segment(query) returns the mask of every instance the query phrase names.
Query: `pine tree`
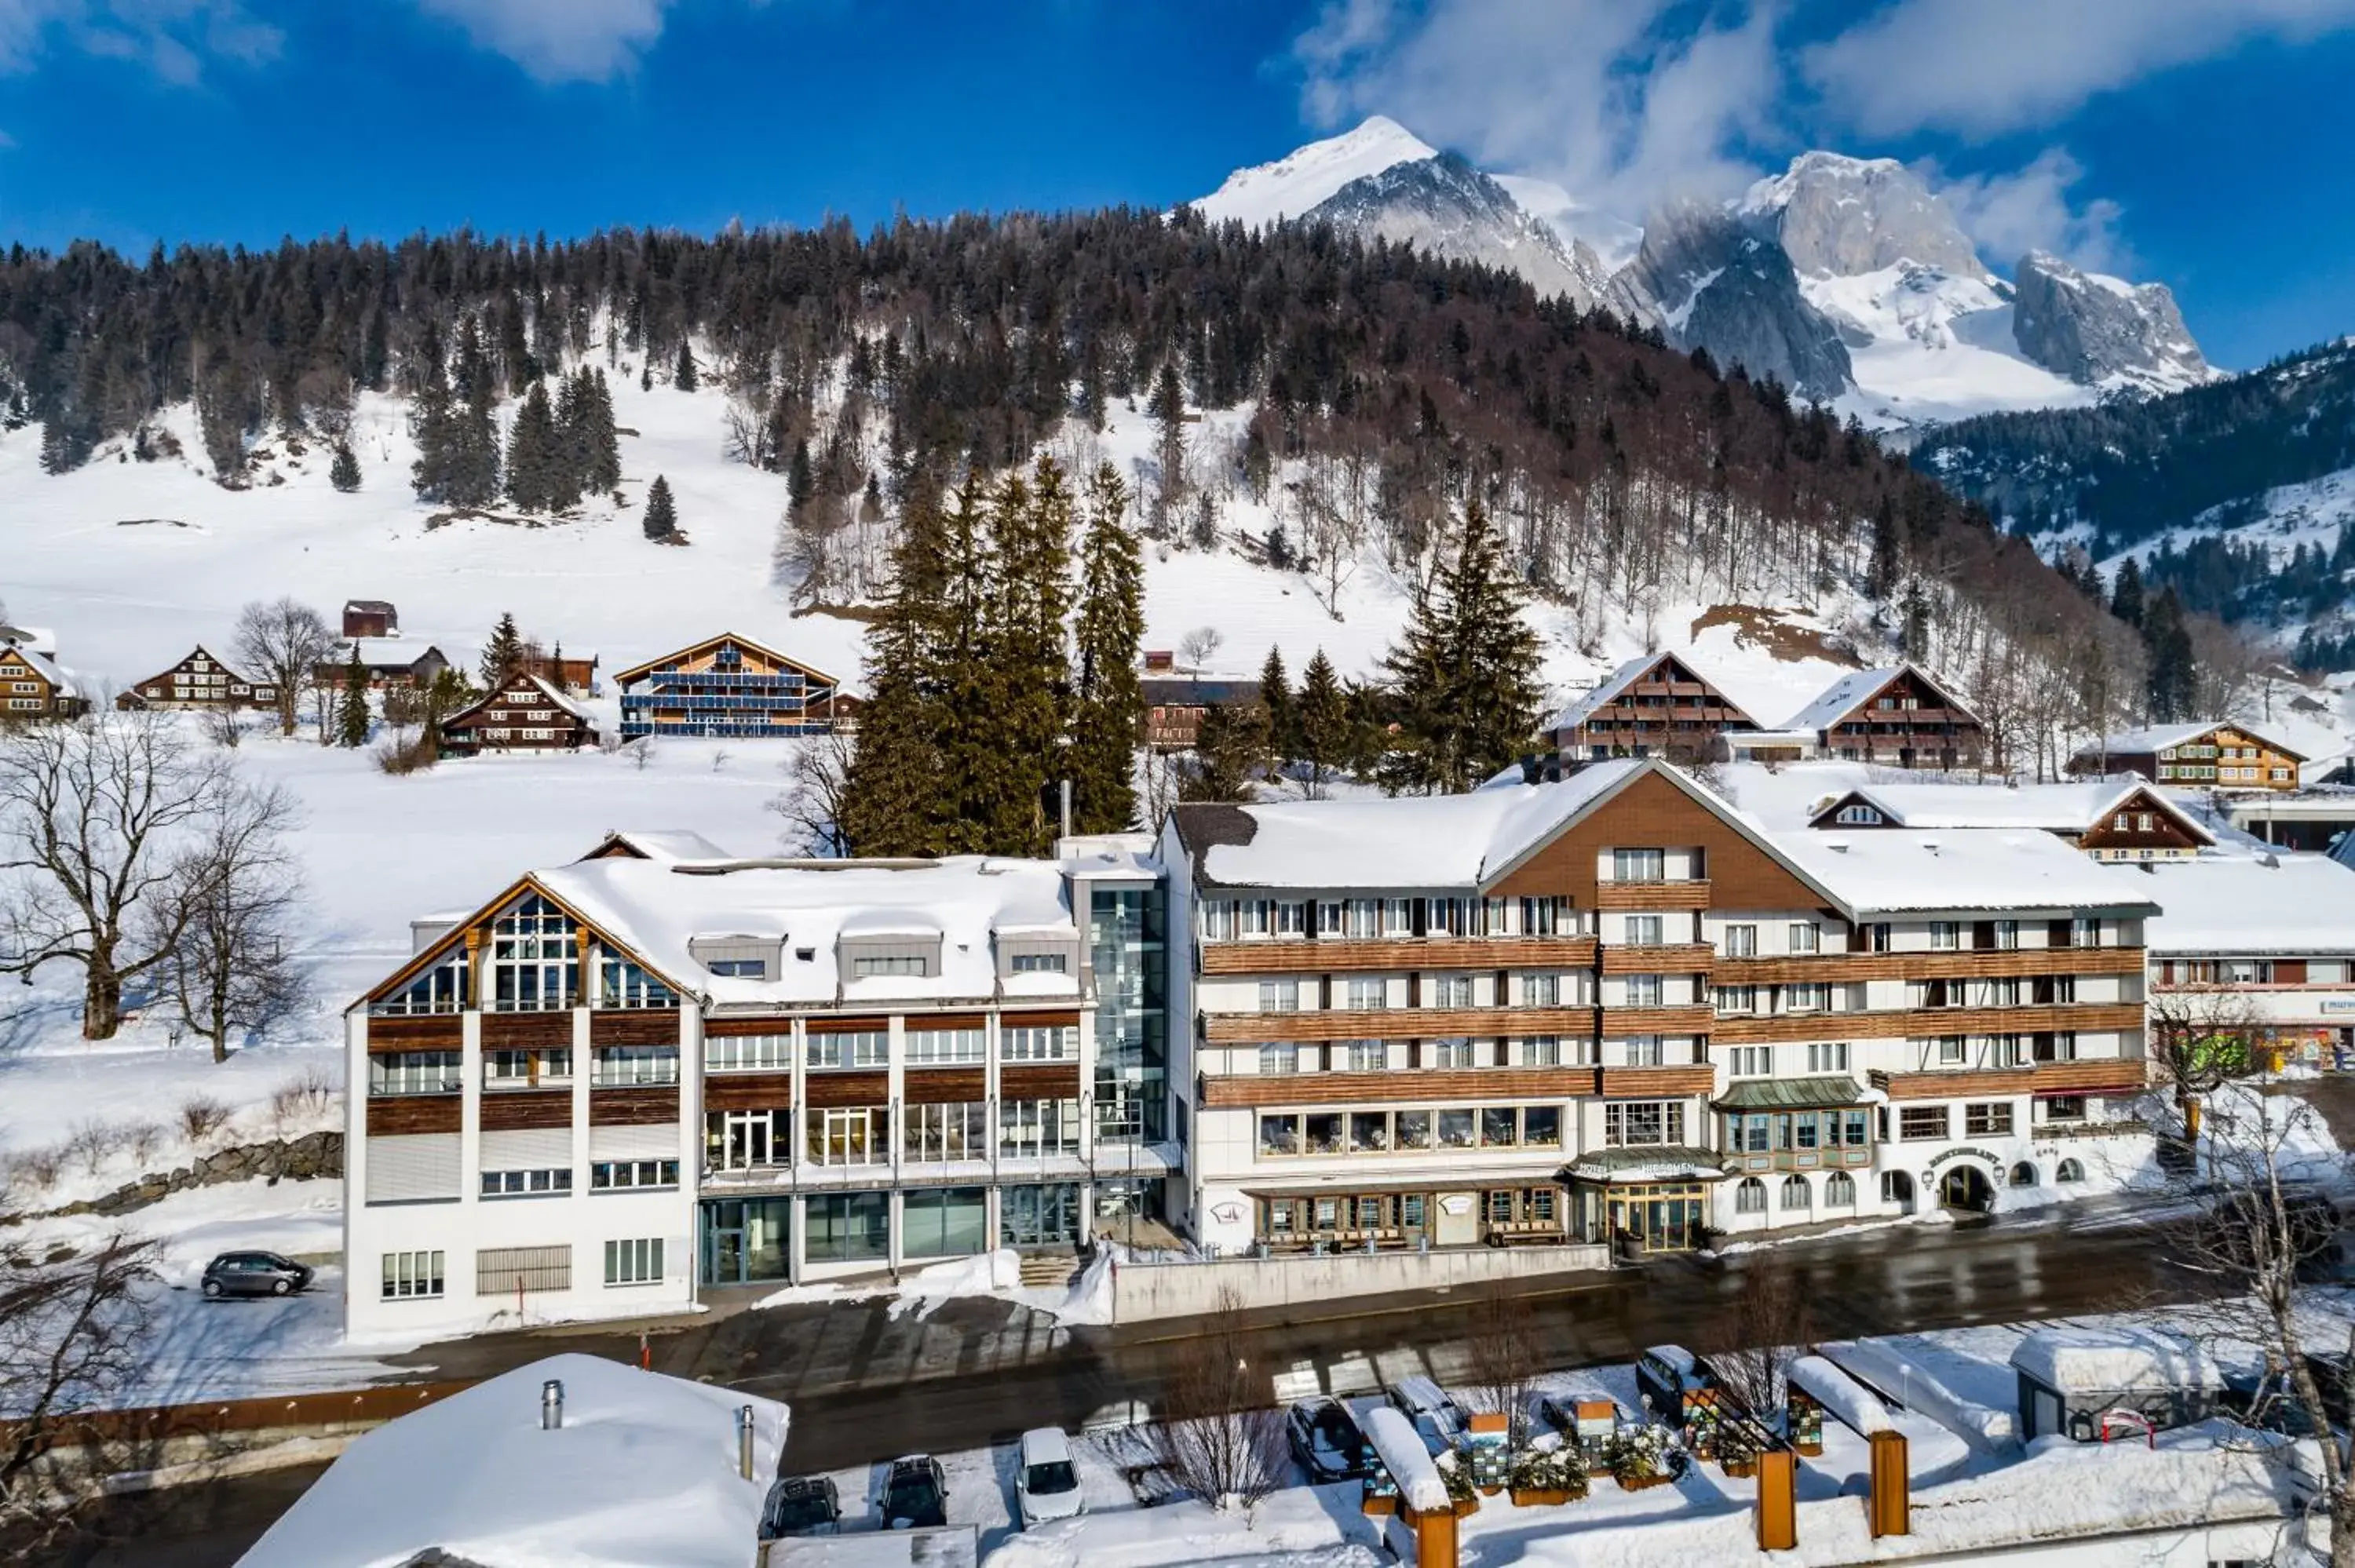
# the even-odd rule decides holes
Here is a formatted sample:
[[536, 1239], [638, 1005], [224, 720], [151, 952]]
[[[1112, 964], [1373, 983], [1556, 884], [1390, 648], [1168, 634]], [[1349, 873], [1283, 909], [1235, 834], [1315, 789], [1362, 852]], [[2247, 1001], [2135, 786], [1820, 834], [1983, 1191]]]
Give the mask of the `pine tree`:
[[946, 524], [934, 498], [926, 493], [909, 504], [892, 556], [892, 588], [881, 618], [870, 631], [867, 666], [868, 702], [861, 713], [856, 749], [845, 782], [843, 819], [837, 826], [850, 853], [868, 856], [935, 853], [946, 800], [945, 772], [938, 743], [937, 630], [941, 623], [947, 573]]
[[358, 644], [356, 640], [351, 645], [344, 676], [344, 686], [337, 715], [339, 745], [356, 749], [365, 745], [368, 736], [370, 721], [368, 701], [369, 674], [362, 661]]
[[995, 792], [988, 813], [987, 853], [1042, 854], [1050, 848], [1055, 825], [1047, 813], [1048, 791], [1061, 771], [1071, 681], [1066, 623], [1070, 612], [1072, 508], [1069, 485], [1058, 463], [1043, 456], [1036, 462], [1028, 484], [1011, 478], [1002, 483], [991, 513], [993, 583], [987, 634], [989, 678], [996, 688]]
[[788, 465], [787, 475], [788, 509], [795, 515], [802, 514], [806, 507], [815, 491], [815, 479], [806, 437], [797, 440]]
[[330, 482], [336, 491], [346, 493], [357, 493], [362, 486], [362, 473], [349, 442], [339, 441], [336, 447], [330, 471]]
[[1280, 767], [1298, 756], [1295, 710], [1292, 687], [1278, 647], [1271, 646], [1260, 675], [1261, 705], [1266, 715], [1268, 742], [1272, 757]]
[[673, 379], [676, 388], [685, 392], [696, 391], [698, 384], [698, 368], [691, 346], [691, 340], [682, 335]]
[[[522, 402], [511, 433], [506, 462], [506, 494], [517, 506], [527, 511], [553, 511], [578, 500], [577, 486], [568, 484], [564, 475], [570, 465], [551, 408], [544, 380], [533, 380]], [[571, 491], [571, 502], [560, 500], [566, 490]]]
[[484, 650], [479, 667], [485, 687], [494, 687], [520, 662], [524, 652], [524, 645], [513, 614], [509, 612], [502, 615]]
[[602, 369], [599, 369], [584, 387], [587, 461], [581, 476], [584, 492], [608, 495], [618, 488], [622, 479], [617, 430], [611, 391]]
[[1252, 799], [1252, 780], [1266, 766], [1266, 715], [1257, 706], [1213, 705], [1206, 708], [1198, 731], [1191, 763], [1179, 785], [1179, 799], [1188, 802], [1242, 802]]
[[1160, 471], [1155, 514], [1156, 525], [1165, 535], [1176, 528], [1185, 491], [1185, 464], [1184, 392], [1175, 358], [1165, 358], [1146, 409], [1156, 426], [1156, 447]]
[[2195, 716], [2197, 664], [2181, 600], [2171, 584], [2151, 599], [2141, 626], [2147, 656], [2147, 703], [2149, 719], [2156, 724], [2179, 722]]
[[[943, 568], [934, 630], [932, 730], [946, 778], [945, 810], [935, 828], [940, 853], [989, 853], [1012, 788], [1007, 781], [1014, 772], [996, 726], [996, 713], [1007, 695], [993, 644], [1002, 581], [992, 513], [1007, 503], [1003, 490], [995, 498], [983, 494], [977, 476], [968, 476], [943, 516]], [[1027, 484], [1011, 478], [1006, 484], [1021, 492], [1027, 503]]]
[[1868, 587], [1873, 599], [1885, 604], [1894, 593], [1902, 567], [1900, 538], [1895, 511], [1890, 499], [1884, 495], [1874, 514], [1872, 534], [1872, 549]]
[[2144, 581], [2140, 567], [2136, 557], [2129, 556], [2121, 565], [2114, 585], [2110, 605], [2111, 613], [2121, 621], [2139, 630], [2143, 626], [2146, 611], [2146, 597]]
[[1074, 707], [1067, 770], [1073, 783], [1075, 827], [1083, 833], [1117, 832], [1130, 826], [1135, 816], [1134, 780], [1135, 749], [1145, 709], [1137, 664], [1143, 632], [1141, 557], [1137, 541], [1126, 524], [1127, 491], [1116, 470], [1108, 462], [1100, 466], [1089, 487], [1080, 562], [1081, 586], [1075, 618]]
[[1476, 500], [1468, 504], [1456, 547], [1418, 597], [1401, 642], [1385, 656], [1382, 665], [1400, 721], [1399, 745], [1380, 763], [1377, 773], [1385, 790], [1431, 793], [1466, 790], [1517, 759], [1532, 739], [1539, 717], [1538, 639], [1519, 615], [1524, 596], [1483, 506]]
[[1298, 759], [1305, 765], [1304, 784], [1310, 798], [1321, 797], [1327, 780], [1338, 770], [1348, 751], [1350, 721], [1346, 700], [1332, 664], [1320, 646], [1307, 665], [1295, 707]]
[[1929, 606], [1919, 580], [1908, 585], [1903, 602], [1903, 622], [1901, 641], [1902, 651], [1907, 659], [1925, 662], [1929, 655]]
[[648, 491], [643, 524], [645, 536], [652, 540], [667, 540], [676, 534], [677, 526], [676, 504], [666, 476], [657, 475]]

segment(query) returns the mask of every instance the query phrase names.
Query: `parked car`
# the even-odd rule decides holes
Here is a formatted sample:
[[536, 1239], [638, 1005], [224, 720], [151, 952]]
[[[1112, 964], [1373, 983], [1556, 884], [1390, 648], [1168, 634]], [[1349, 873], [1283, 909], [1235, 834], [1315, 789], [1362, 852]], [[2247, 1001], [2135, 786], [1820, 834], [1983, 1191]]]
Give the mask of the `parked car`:
[[920, 1454], [904, 1457], [892, 1463], [884, 1486], [881, 1513], [887, 1529], [946, 1526], [946, 1489], [942, 1467], [932, 1456]]
[[2251, 1232], [2278, 1234], [2294, 1255], [2296, 1275], [2307, 1281], [2336, 1277], [2347, 1257], [2340, 1240], [2343, 1220], [2335, 1202], [2324, 1193], [2308, 1190], [2285, 1192], [2278, 1221], [2272, 1215], [2262, 1195], [2231, 1194], [2216, 1200], [2202, 1215], [2186, 1266], [2205, 1272], [2238, 1275], [2256, 1270], [2261, 1261]]
[[825, 1477], [788, 1477], [774, 1481], [765, 1500], [760, 1534], [762, 1541], [783, 1538], [836, 1534], [840, 1532], [840, 1507], [836, 1483]]
[[201, 1294], [209, 1299], [233, 1296], [287, 1296], [305, 1290], [314, 1277], [314, 1269], [272, 1252], [250, 1251], [225, 1253], [215, 1257], [207, 1266], [200, 1280]]
[[1647, 1400], [1652, 1417], [1675, 1428], [1686, 1425], [1689, 1396], [1719, 1386], [1719, 1380], [1707, 1361], [1678, 1345], [1660, 1345], [1646, 1350], [1636, 1365], [1636, 1379], [1639, 1393]]
[[1396, 1408], [1408, 1416], [1433, 1457], [1455, 1446], [1465, 1429], [1467, 1415], [1462, 1405], [1426, 1375], [1414, 1374], [1401, 1379], [1388, 1390], [1388, 1399]]
[[1287, 1413], [1286, 1430], [1291, 1452], [1313, 1484], [1357, 1478], [1365, 1472], [1364, 1436], [1352, 1413], [1342, 1401], [1327, 1395], [1316, 1395], [1295, 1404]]
[[1075, 1517], [1085, 1511], [1085, 1504], [1069, 1440], [1060, 1430], [1050, 1427], [1028, 1430], [1020, 1437], [1016, 1490], [1021, 1525], [1026, 1530], [1044, 1522]]

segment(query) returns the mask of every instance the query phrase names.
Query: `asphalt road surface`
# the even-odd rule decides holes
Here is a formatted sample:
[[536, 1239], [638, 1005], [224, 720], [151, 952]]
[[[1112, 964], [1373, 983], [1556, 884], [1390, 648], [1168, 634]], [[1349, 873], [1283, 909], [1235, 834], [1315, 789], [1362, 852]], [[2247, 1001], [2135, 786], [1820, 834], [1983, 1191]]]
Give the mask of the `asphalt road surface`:
[[[925, 1316], [889, 1299], [815, 1302], [735, 1312], [652, 1336], [655, 1369], [762, 1393], [794, 1407], [785, 1466], [797, 1472], [847, 1467], [914, 1451], [980, 1447], [1039, 1425], [1118, 1425], [1154, 1403], [1180, 1343], [1200, 1330], [1187, 1320], [1109, 1328], [1066, 1328], [1027, 1309], [991, 1300], [955, 1300]], [[2134, 1213], [2104, 1207], [2050, 1221], [1911, 1227], [1794, 1244], [1725, 1258], [1665, 1257], [1637, 1268], [1529, 1282], [1531, 1363], [1559, 1369], [1629, 1361], [1646, 1345], [1670, 1342], [1702, 1348], [1732, 1341], [1745, 1286], [1764, 1266], [1796, 1269], [1817, 1340], [2059, 1318], [2190, 1298], [2202, 1281], [2169, 1266], [2164, 1234]], [[1315, 1392], [1360, 1393], [1415, 1372], [1458, 1379], [1479, 1294], [1426, 1292], [1247, 1315], [1248, 1359], [1267, 1372], [1272, 1402]], [[56, 1560], [78, 1568], [227, 1568], [316, 1474], [298, 1471], [118, 1505], [103, 1522], [112, 1542]], [[576, 1329], [478, 1338], [421, 1350], [412, 1359], [421, 1376], [487, 1376], [562, 1350], [636, 1360], [636, 1332]]]

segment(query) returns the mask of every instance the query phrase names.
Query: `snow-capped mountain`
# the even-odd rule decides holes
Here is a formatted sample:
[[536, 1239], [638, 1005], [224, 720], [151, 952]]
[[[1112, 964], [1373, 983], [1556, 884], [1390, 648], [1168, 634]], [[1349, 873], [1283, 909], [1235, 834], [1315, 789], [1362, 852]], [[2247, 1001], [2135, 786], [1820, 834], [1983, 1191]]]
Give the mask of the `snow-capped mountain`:
[[1521, 207], [1503, 185], [1455, 153], [1401, 162], [1353, 180], [1309, 210], [1306, 216], [1457, 260], [1484, 263], [1518, 272], [1545, 294], [1568, 296], [1582, 307], [1592, 306], [1606, 287], [1610, 275], [1596, 252], [1583, 239], [1569, 239]]
[[1438, 153], [1391, 120], [1375, 115], [1341, 136], [1307, 143], [1278, 161], [1235, 171], [1214, 193], [1192, 204], [1197, 212], [1212, 222], [1239, 221], [1252, 227], [1304, 216], [1357, 179], [1382, 173], [1397, 164], [1433, 159]]
[[1803, 394], [1830, 400], [1852, 387], [1849, 355], [1828, 320], [1804, 298], [1788, 256], [1770, 239], [1758, 236], [1721, 206], [1688, 201], [1670, 205], [1652, 215], [1635, 259], [1611, 280], [1608, 299], [1613, 308], [1637, 321], [1659, 325], [1678, 347], [1703, 346], [1726, 365], [1740, 363], [1753, 377], [1774, 376]]

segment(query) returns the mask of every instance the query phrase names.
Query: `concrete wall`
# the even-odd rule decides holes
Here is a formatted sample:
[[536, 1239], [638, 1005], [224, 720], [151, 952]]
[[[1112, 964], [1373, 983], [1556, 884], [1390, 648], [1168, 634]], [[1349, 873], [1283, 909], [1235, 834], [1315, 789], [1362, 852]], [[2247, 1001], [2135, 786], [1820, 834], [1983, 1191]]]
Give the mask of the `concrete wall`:
[[1442, 1251], [1239, 1258], [1163, 1264], [1124, 1264], [1114, 1269], [1115, 1320], [1123, 1323], [1199, 1315], [1218, 1309], [1229, 1291], [1243, 1308], [1284, 1307], [1380, 1293], [1460, 1287], [1607, 1268], [1610, 1259], [1604, 1246], [1579, 1245], [1462, 1248]]

